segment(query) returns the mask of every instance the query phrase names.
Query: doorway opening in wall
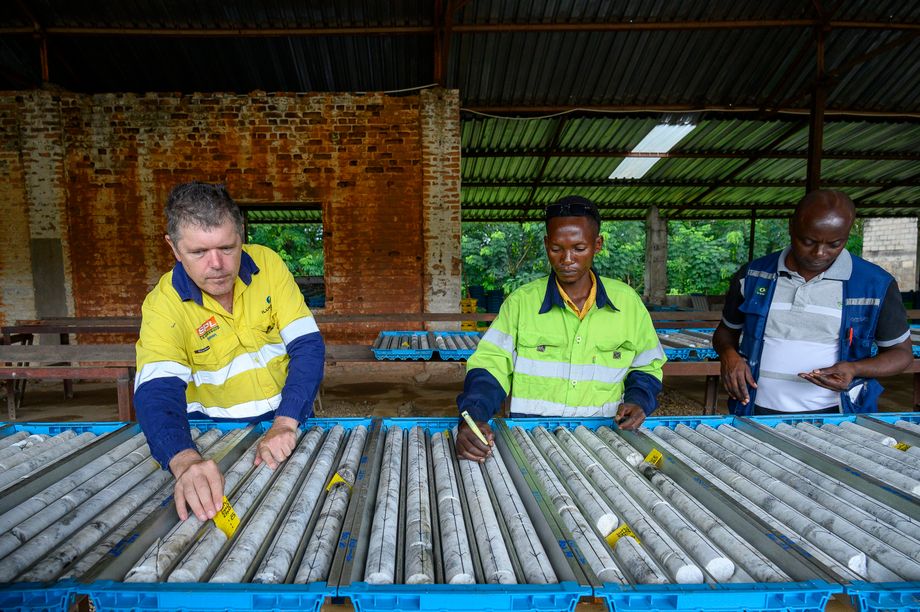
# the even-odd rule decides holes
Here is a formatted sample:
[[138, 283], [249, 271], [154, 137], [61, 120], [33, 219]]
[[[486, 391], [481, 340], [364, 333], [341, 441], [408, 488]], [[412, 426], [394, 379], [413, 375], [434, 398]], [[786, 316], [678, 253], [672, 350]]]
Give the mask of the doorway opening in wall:
[[325, 308], [323, 229], [321, 203], [254, 206], [241, 205], [245, 224], [246, 242], [270, 247], [281, 256], [294, 276], [309, 309]]

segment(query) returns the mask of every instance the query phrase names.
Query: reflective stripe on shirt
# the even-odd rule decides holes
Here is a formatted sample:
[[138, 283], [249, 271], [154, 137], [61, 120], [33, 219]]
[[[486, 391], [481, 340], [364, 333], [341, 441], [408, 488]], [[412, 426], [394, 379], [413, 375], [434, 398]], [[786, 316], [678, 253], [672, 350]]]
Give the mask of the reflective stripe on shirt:
[[177, 377], [187, 384], [191, 379], [191, 369], [183, 364], [170, 361], [160, 361], [145, 364], [135, 378], [135, 391], [143, 384], [152, 380], [160, 378]]
[[280, 331], [281, 336], [285, 345], [291, 344], [296, 338], [320, 331], [313, 317], [303, 317], [293, 321]]
[[601, 406], [571, 406], [546, 400], [512, 397], [511, 406], [511, 412], [545, 416], [574, 417], [584, 418], [591, 417], [614, 417], [622, 401], [607, 402]]
[[187, 413], [200, 412], [204, 413], [212, 418], [235, 419], [244, 419], [258, 416], [266, 413], [275, 410], [281, 401], [281, 395], [280, 393], [270, 398], [245, 402], [227, 407], [213, 406], [206, 407], [198, 402], [191, 402], [187, 404]]
[[275, 358], [286, 355], [284, 344], [265, 344], [256, 351], [242, 354], [232, 359], [230, 363], [220, 369], [212, 371], [204, 370], [198, 370], [191, 375], [195, 385], [199, 386], [207, 384], [214, 385], [223, 385], [232, 377], [253, 370], [261, 368]]
[[665, 353], [659, 342], [656, 348], [644, 351], [638, 354], [633, 358], [632, 367], [639, 367], [651, 364], [656, 360], [661, 360], [665, 358]]
[[612, 368], [591, 364], [583, 365], [571, 364], [564, 362], [539, 361], [518, 356], [515, 361], [514, 368], [516, 373], [545, 378], [574, 380], [581, 382], [596, 381], [600, 382], [615, 383], [623, 380], [628, 372], [628, 368]]
[[481, 341], [489, 342], [497, 346], [512, 355], [515, 351], [514, 339], [509, 335], [493, 328], [489, 328], [482, 337]]

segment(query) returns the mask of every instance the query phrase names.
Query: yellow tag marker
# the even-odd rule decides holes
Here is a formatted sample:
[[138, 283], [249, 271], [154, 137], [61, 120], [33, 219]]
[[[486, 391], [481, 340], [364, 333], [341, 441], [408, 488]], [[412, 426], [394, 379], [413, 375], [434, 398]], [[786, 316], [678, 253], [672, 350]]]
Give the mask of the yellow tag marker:
[[334, 486], [340, 483], [345, 483], [350, 489], [352, 484], [345, 480], [337, 471], [330, 481], [326, 488], [327, 492], [331, 490]]
[[631, 537], [635, 539], [637, 543], [642, 543], [639, 539], [627, 524], [624, 523], [619, 527], [608, 535], [605, 539], [608, 544], [611, 548], [614, 548], [619, 539], [623, 537]]
[[644, 461], [652, 465], [658, 469], [663, 459], [663, 456], [661, 452], [654, 448], [653, 448], [645, 458]]
[[903, 442], [899, 442], [893, 447], [895, 448], [902, 451], [907, 451], [907, 450], [912, 447], [908, 444]]
[[489, 444], [487, 440], [482, 432], [476, 423], [472, 418], [467, 411], [462, 411], [461, 416], [465, 421], [473, 432], [479, 439], [482, 443], [487, 445]]
[[225, 534], [228, 539], [232, 538], [239, 525], [240, 520], [226, 496], [224, 496], [222, 506], [216, 515], [212, 519], [217, 527]]

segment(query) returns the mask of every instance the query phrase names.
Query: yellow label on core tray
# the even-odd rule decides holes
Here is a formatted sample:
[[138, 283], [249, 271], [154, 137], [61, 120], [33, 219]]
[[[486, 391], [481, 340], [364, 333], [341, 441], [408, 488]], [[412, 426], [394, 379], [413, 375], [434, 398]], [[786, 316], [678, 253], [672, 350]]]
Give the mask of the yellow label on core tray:
[[907, 451], [907, 450], [912, 447], [908, 444], [903, 442], [899, 442], [893, 447], [895, 448], [902, 451]]
[[608, 535], [605, 539], [611, 548], [615, 547], [616, 544], [621, 537], [631, 537], [636, 540], [636, 542], [641, 544], [640, 540], [627, 524], [624, 523]]
[[663, 459], [663, 456], [661, 452], [654, 448], [653, 448], [645, 458], [645, 461], [657, 468], [659, 467]]
[[332, 478], [326, 488], [327, 492], [331, 490], [334, 486], [340, 483], [344, 483], [351, 489], [351, 484], [346, 480], [337, 472]]
[[222, 506], [213, 519], [216, 526], [225, 534], [228, 539], [232, 538], [240, 522], [239, 518], [226, 497], [224, 495]]

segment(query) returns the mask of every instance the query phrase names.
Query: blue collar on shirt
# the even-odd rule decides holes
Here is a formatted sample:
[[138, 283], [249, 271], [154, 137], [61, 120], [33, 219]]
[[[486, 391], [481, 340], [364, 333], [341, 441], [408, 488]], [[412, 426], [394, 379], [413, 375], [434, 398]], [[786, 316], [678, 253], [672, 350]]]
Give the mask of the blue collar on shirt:
[[[173, 286], [183, 301], [194, 300], [199, 306], [203, 306], [203, 298], [201, 289], [190, 279], [181, 263], [177, 261], [173, 270], [172, 282]], [[251, 282], [253, 274], [258, 274], [260, 270], [252, 258], [247, 252], [243, 251], [241, 255], [241, 259], [239, 273], [239, 277], [242, 282], [248, 286]]]
[[[557, 306], [565, 310], [566, 306], [557, 287], [555, 273], [551, 271], [547, 284], [546, 292], [540, 309], [538, 314], [544, 314], [550, 310], [553, 306]], [[595, 304], [599, 309], [608, 306], [614, 311], [618, 311], [607, 295], [599, 274], [593, 267], [591, 269], [595, 276], [596, 282], [596, 291]]]

